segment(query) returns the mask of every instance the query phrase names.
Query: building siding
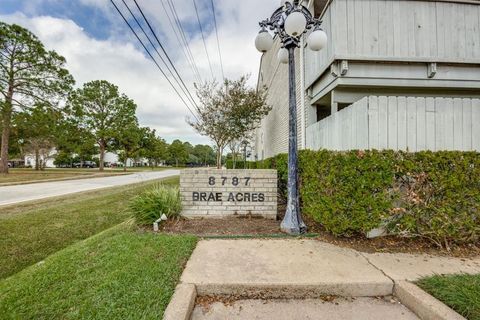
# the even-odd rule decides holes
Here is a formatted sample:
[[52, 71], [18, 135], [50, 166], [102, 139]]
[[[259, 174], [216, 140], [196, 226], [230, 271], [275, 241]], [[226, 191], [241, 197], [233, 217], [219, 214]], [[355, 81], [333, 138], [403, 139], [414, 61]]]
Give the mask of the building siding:
[[[299, 148], [343, 150], [358, 149], [386, 149], [415, 151], [424, 150], [479, 150], [480, 135], [478, 126], [469, 124], [469, 111], [471, 107], [471, 119], [478, 119], [477, 107], [480, 94], [480, 4], [457, 1], [409, 0], [333, 0], [328, 2], [322, 14], [322, 27], [328, 35], [328, 44], [322, 51], [314, 52], [302, 46], [296, 53], [296, 78]], [[273, 108], [256, 132], [255, 153], [257, 159], [265, 159], [288, 151], [288, 78], [286, 65], [279, 65], [277, 54], [280, 45], [277, 38], [274, 49], [263, 55], [259, 83], [268, 87], [268, 102]], [[316, 122], [328, 110], [333, 114], [326, 119]], [[470, 140], [472, 145], [470, 149], [465, 141]], [[338, 110], [352, 104], [353, 108]]]
[[[273, 108], [270, 112], [261, 122], [260, 127], [256, 130], [255, 147], [255, 156], [260, 160], [275, 156], [280, 153], [284, 153], [288, 152], [289, 109], [288, 65], [280, 63], [277, 57], [281, 45], [279, 39], [276, 39], [273, 48], [263, 55], [258, 85], [259, 88], [265, 87], [267, 90], [267, 103]], [[304, 89], [303, 91], [301, 78], [302, 74], [300, 56], [303, 52], [298, 48], [295, 52], [295, 59], [297, 106], [297, 118], [298, 140], [302, 148], [303, 137], [305, 134], [305, 126], [302, 126], [305, 109], [302, 106], [302, 95], [306, 95]]]
[[333, 0], [326, 9], [323, 16], [323, 27], [330, 38], [326, 49], [319, 52], [306, 51], [305, 59], [307, 66], [306, 82], [307, 86], [311, 85], [330, 65], [333, 59], [356, 60], [406, 61], [429, 62], [480, 63], [480, 8], [479, 4], [458, 3], [438, 1], [382, 0]]
[[373, 149], [382, 150], [387, 149], [414, 152], [427, 150], [436, 151], [454, 150], [463, 151], [480, 151], [480, 99], [428, 97], [369, 96], [336, 113], [329, 117], [307, 128], [307, 148], [315, 150], [324, 149], [341, 151]]

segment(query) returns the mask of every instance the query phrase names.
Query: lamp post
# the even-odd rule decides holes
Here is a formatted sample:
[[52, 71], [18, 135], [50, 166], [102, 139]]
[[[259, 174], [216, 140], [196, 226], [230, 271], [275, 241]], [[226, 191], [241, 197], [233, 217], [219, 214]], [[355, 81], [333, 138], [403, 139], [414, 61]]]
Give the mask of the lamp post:
[[299, 201], [298, 178], [298, 148], [296, 94], [295, 67], [295, 49], [299, 47], [302, 35], [313, 29], [307, 40], [308, 45], [311, 50], [318, 51], [325, 47], [327, 42], [327, 35], [320, 27], [321, 21], [313, 17], [309, 10], [297, 0], [292, 1], [282, 1], [283, 5], [274, 12], [270, 18], [259, 23], [261, 29], [255, 41], [256, 48], [261, 52], [265, 53], [272, 48], [274, 40], [268, 30], [273, 31], [274, 35], [279, 37], [283, 47], [278, 51], [278, 58], [280, 62], [289, 64], [289, 142], [288, 165], [288, 197], [286, 213], [284, 219], [281, 224], [281, 228], [284, 232], [297, 235], [306, 232], [306, 226], [302, 219], [300, 209]]

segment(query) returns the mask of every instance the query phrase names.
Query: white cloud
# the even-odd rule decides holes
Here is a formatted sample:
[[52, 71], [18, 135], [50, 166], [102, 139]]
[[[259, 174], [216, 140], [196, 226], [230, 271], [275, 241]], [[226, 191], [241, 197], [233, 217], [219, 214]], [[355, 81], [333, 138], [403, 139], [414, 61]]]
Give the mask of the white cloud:
[[[209, 140], [199, 136], [186, 124], [185, 119], [189, 112], [152, 62], [140, 49], [135, 38], [129, 34], [112, 34], [109, 40], [97, 40], [86, 34], [82, 28], [72, 21], [48, 16], [38, 16], [28, 17], [21, 12], [6, 16], [0, 16], [0, 20], [25, 26], [37, 35], [49, 49], [53, 49], [67, 58], [67, 66], [77, 81], [77, 87], [90, 80], [105, 79], [119, 86], [120, 90], [136, 101], [138, 108], [137, 113], [141, 124], [156, 129], [159, 134], [169, 140], [178, 138], [196, 143], [205, 143]], [[232, 78], [247, 73], [252, 74], [250, 84], [255, 85], [260, 56], [254, 48], [253, 41], [258, 29], [258, 21], [268, 16], [278, 4], [278, 0], [245, 0], [241, 1], [227, 0], [216, 0], [220, 41], [226, 76]], [[138, 1], [149, 15], [153, 25], [161, 31], [161, 39], [167, 38], [168, 51], [188, 85], [192, 89], [193, 75], [165, 16], [160, 3], [156, 0]], [[190, 42], [190, 47], [204, 79], [212, 79], [200, 34], [195, 37]], [[220, 67], [216, 39], [213, 29], [206, 36], [207, 47], [216, 77], [220, 77]], [[84, 4], [98, 7], [104, 11], [117, 27], [121, 21], [113, 13], [113, 9], [106, 0], [79, 0]], [[181, 19], [193, 19], [194, 12], [190, 0], [180, 1], [175, 0]], [[212, 13], [207, 11], [208, 7], [204, 7], [200, 14], [205, 16]], [[125, 32], [131, 32], [126, 29], [121, 29]], [[42, 0], [35, 0], [37, 4]]]

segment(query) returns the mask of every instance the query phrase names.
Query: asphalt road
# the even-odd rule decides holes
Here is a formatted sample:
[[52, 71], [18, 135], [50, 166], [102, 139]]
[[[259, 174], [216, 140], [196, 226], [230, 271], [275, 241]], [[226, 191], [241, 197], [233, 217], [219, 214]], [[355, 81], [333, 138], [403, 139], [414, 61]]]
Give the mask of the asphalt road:
[[141, 172], [126, 175], [105, 177], [97, 178], [38, 183], [0, 187], [0, 206], [9, 205], [29, 201], [70, 194], [87, 191], [117, 186], [121, 186], [170, 177], [176, 176], [180, 174], [180, 170], [167, 170], [163, 171]]

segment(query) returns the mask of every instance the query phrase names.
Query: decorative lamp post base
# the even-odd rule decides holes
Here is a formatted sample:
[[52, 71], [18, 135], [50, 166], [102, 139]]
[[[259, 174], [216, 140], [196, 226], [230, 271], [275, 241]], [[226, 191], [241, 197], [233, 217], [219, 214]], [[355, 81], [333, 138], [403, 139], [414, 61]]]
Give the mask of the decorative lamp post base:
[[292, 219], [295, 219], [295, 214], [290, 213], [286, 213], [286, 217], [288, 216], [291, 218], [284, 219], [281, 224], [281, 231], [288, 234], [292, 235], [296, 235], [305, 234], [307, 231], [307, 227], [303, 221], [299, 223], [292, 221]]

